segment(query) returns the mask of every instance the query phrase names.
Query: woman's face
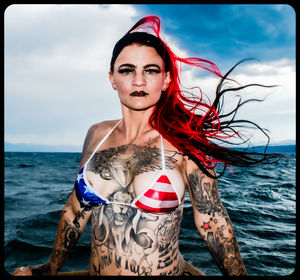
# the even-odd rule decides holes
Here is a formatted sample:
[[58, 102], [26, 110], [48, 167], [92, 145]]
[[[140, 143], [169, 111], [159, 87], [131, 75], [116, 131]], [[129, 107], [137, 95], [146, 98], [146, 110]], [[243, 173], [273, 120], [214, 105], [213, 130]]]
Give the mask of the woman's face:
[[156, 104], [160, 98], [162, 90], [166, 90], [170, 82], [170, 73], [164, 71], [164, 62], [154, 48], [142, 45], [132, 44], [133, 45], [126, 46], [120, 53], [115, 61], [113, 73], [109, 72], [109, 77], [113, 88], [118, 91], [118, 93], [121, 103], [128, 108], [134, 110], [146, 110], [156, 105]]

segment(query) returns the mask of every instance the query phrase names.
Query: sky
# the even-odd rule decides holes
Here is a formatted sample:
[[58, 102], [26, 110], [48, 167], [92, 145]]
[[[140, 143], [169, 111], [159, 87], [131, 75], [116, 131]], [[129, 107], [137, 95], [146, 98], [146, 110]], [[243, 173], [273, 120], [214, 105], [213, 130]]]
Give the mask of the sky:
[[[230, 77], [241, 84], [258, 83], [278, 86], [274, 88], [251, 88], [240, 93], [245, 98], [265, 98], [264, 102], [250, 104], [239, 112], [239, 117], [257, 122], [261, 126], [269, 130], [272, 144], [295, 139], [296, 90], [295, 57], [295, 11], [290, 5], [262, 4], [251, 5], [191, 4], [138, 5], [120, 4], [99, 5], [95, 4], [81, 5], [59, 4], [14, 4], [7, 8], [4, 15], [4, 134], [6, 143], [32, 143], [46, 145], [75, 145], [81, 147], [88, 129], [91, 125], [105, 120], [121, 118], [121, 108], [117, 94], [112, 88], [108, 78], [109, 64], [114, 44], [141, 18], [150, 14], [160, 16], [162, 37], [177, 55], [185, 57], [197, 56], [211, 61], [218, 65], [223, 74], [241, 59], [254, 58], [238, 66]], [[183, 85], [187, 87], [198, 86], [212, 100], [219, 78], [207, 72], [183, 66], [182, 77]], [[235, 104], [235, 97], [229, 96], [225, 105], [225, 109]], [[266, 139], [255, 134], [253, 143], [260, 143]]]

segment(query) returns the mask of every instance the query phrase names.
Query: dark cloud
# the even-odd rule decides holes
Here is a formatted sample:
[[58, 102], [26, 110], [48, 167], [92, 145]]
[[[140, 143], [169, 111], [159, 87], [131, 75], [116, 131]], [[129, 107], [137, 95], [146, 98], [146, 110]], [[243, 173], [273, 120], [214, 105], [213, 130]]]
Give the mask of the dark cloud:
[[260, 59], [271, 60], [279, 58], [295, 58], [295, 14], [293, 8], [287, 5], [242, 5], [194, 4], [185, 5], [181, 4], [171, 4], [169, 5], [138, 5], [134, 6], [143, 14], [155, 14], [161, 17], [162, 23], [162, 28], [170, 35], [178, 39], [181, 48], [187, 49], [194, 55], [208, 54], [210, 58], [222, 62], [228, 60], [232, 61], [233, 57], [240, 59], [246, 57], [256, 57]]

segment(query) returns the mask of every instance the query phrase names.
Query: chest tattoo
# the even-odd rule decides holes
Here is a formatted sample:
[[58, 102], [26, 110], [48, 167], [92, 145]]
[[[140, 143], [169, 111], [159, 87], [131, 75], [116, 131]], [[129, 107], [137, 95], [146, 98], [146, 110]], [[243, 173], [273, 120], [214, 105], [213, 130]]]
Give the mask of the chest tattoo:
[[[134, 143], [113, 148], [111, 148], [95, 153], [87, 167], [87, 170], [100, 175], [102, 179], [109, 180], [116, 180], [123, 188], [127, 188], [131, 183], [135, 176], [146, 172], [158, 170], [162, 168], [161, 159], [161, 149], [155, 147], [135, 145]], [[167, 169], [174, 169], [174, 163], [177, 161], [174, 157], [176, 152], [171, 153], [169, 152], [165, 154], [165, 165]]]

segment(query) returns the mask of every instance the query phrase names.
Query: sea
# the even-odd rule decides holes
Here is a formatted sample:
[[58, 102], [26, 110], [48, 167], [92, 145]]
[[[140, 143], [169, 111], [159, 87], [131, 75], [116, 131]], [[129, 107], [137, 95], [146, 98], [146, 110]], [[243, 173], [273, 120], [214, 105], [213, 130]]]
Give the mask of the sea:
[[[262, 165], [250, 168], [238, 167], [233, 167], [232, 171], [228, 170], [219, 180], [219, 190], [222, 201], [232, 221], [245, 265], [250, 276], [285, 276], [290, 275], [295, 271], [296, 261], [296, 152], [284, 152], [285, 157], [271, 165]], [[81, 153], [13, 152], [4, 152], [4, 269], [11, 274], [16, 267], [40, 264], [48, 261], [55, 239], [57, 226], [61, 211], [72, 189], [81, 157]], [[184, 215], [180, 235], [180, 251], [184, 258], [207, 275], [218, 276], [222, 274], [212, 258], [194, 224], [193, 213], [188, 193], [185, 194]], [[61, 271], [88, 270], [91, 231], [89, 224]]]

